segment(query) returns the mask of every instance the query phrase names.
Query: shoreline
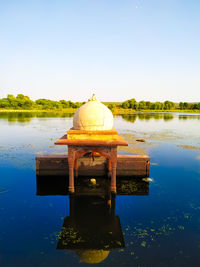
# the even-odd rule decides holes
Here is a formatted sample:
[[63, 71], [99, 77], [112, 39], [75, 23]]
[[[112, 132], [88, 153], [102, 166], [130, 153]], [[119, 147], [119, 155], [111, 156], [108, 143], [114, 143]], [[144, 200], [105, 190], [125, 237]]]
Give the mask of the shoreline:
[[5, 110], [0, 109], [0, 113], [23, 113], [27, 112], [29, 113], [34, 112], [38, 113], [41, 112], [48, 113], [46, 112], [57, 113], [75, 113], [77, 109], [69, 108], [70, 109], [54, 110], [33, 110], [35, 109], [29, 110], [19, 110], [7, 109], [3, 109]]
[[[120, 109], [115, 109], [113, 110], [112, 111], [113, 115], [122, 115], [126, 114], [129, 115], [139, 113], [192, 113], [199, 114], [200, 112], [200, 110], [138, 110]], [[53, 109], [47, 110], [22, 110], [4, 109], [0, 109], [0, 113], [33, 113], [33, 112], [37, 113], [41, 112], [48, 113], [48, 112], [53, 113], [69, 113], [73, 114], [76, 112], [77, 108], [66, 108], [68, 109], [56, 110], [51, 110]]]

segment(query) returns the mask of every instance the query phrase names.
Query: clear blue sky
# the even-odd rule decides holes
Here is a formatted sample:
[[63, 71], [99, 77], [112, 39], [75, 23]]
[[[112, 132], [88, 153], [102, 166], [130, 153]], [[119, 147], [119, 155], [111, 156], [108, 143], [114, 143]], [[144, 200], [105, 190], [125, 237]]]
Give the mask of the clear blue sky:
[[0, 98], [5, 97], [8, 93], [15, 94], [22, 93], [29, 96], [33, 99], [41, 98], [60, 99], [70, 99], [74, 101], [86, 101], [94, 91], [101, 101], [121, 101], [135, 97], [137, 101], [142, 100], [161, 101], [165, 100], [180, 101], [200, 101], [200, 0], [194, 0], [70, 0], [0, 0]]

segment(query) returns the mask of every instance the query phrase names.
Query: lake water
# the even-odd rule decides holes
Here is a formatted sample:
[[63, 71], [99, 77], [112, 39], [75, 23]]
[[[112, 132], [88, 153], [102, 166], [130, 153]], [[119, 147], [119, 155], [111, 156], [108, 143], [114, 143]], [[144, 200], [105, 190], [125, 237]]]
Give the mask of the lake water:
[[[75, 266], [88, 266], [88, 262], [92, 263], [99, 262], [98, 266], [193, 266], [200, 266], [200, 115], [196, 114], [150, 113], [142, 113], [114, 117], [114, 126], [117, 130], [129, 143], [129, 148], [119, 148], [118, 153], [125, 154], [136, 153], [149, 155], [151, 159], [150, 176], [152, 182], [146, 182], [136, 179], [129, 181], [125, 181], [126, 185], [133, 188], [132, 195], [120, 195], [100, 198], [96, 197], [71, 197], [58, 190], [55, 196], [51, 194], [53, 189], [62, 181], [58, 179], [51, 180], [36, 179], [35, 162], [35, 157], [40, 154], [59, 153], [67, 152], [65, 146], [55, 146], [54, 142], [64, 134], [72, 125], [72, 115], [68, 114], [24, 113], [0, 113], [0, 260], [0, 266], [4, 267]], [[42, 183], [40, 189], [45, 191], [44, 196], [38, 190], [38, 183]], [[145, 139], [146, 142], [137, 142], [136, 139]]]

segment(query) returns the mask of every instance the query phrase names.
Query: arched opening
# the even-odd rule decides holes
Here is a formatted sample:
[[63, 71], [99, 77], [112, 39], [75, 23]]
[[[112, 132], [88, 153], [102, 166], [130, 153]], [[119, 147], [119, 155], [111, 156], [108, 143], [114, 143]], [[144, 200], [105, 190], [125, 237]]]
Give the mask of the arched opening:
[[68, 149], [68, 154], [69, 174], [69, 190], [72, 194], [74, 191], [74, 170], [77, 178], [78, 174], [78, 165], [77, 160], [81, 157], [88, 153], [98, 153], [103, 157], [108, 159], [108, 163], [107, 165], [106, 172], [110, 177], [111, 175], [111, 181], [110, 188], [112, 192], [116, 193], [116, 176], [117, 156], [117, 147], [115, 146], [69, 146]]
[[[78, 177], [78, 173], [79, 165], [78, 160], [85, 157], [87, 158], [91, 158], [91, 161], [94, 162], [99, 157], [103, 157], [108, 160], [106, 162], [105, 175], [107, 174], [110, 178], [111, 172], [111, 154], [109, 150], [107, 151], [103, 151], [99, 149], [86, 149], [88, 150], [82, 149], [84, 150], [80, 150], [75, 153], [74, 162], [74, 164], [75, 176]], [[91, 166], [92, 165], [88, 166], [91, 167]]]

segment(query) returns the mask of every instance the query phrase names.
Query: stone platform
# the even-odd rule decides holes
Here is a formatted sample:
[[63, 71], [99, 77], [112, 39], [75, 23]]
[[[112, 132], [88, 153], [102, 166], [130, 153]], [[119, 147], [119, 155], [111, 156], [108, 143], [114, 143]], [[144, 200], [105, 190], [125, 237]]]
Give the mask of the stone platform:
[[[123, 177], [149, 177], [150, 163], [150, 158], [146, 155], [117, 155], [117, 164], [116, 175]], [[68, 156], [66, 155], [60, 155], [53, 154], [49, 155], [40, 155], [36, 157], [36, 171], [37, 175], [44, 176], [69, 175]], [[101, 156], [85, 156], [77, 159], [78, 169], [78, 174], [81, 176], [103, 176], [107, 175], [108, 165], [108, 159]]]

